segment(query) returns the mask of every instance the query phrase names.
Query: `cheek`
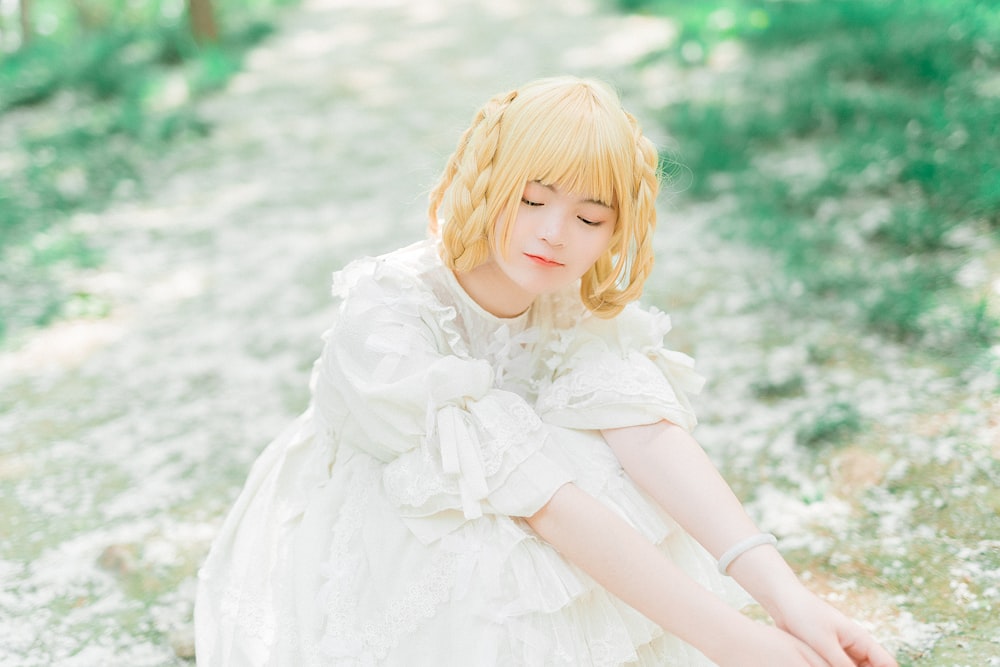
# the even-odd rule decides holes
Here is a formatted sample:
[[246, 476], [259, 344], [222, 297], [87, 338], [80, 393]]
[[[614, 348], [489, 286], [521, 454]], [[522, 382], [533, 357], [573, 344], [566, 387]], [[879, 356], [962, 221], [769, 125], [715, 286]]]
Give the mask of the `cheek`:
[[609, 247], [610, 237], [604, 237], [603, 234], [600, 238], [592, 239], [585, 256], [581, 254], [580, 261], [580, 266], [584, 272], [592, 267], [607, 251]]
[[594, 261], [607, 252], [611, 245], [613, 237], [614, 230], [612, 227], [610, 230], [600, 235], [600, 238], [595, 242], [594, 257]]

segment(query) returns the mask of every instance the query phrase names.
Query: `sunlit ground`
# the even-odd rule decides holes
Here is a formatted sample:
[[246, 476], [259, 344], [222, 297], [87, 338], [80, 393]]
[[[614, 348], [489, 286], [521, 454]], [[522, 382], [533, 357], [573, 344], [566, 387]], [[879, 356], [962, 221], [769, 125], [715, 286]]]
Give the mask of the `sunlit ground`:
[[[676, 40], [679, 26], [665, 19], [611, 15], [584, 1], [472, 3], [455, 0], [360, 2], [314, 0], [287, 14], [277, 33], [249, 55], [245, 70], [198, 106], [212, 130], [204, 139], [186, 138], [143, 166], [143, 187], [119, 195], [107, 211], [75, 214], [66, 224], [103, 251], [102, 263], [61, 276], [74, 290], [107, 305], [100, 316], [73, 317], [24, 334], [0, 353], [0, 572], [7, 584], [0, 600], [0, 662], [6, 665], [183, 664], [190, 655], [194, 573], [257, 453], [308, 401], [307, 377], [330, 317], [329, 275], [350, 259], [398, 247], [423, 236], [426, 193], [477, 105], [491, 95], [536, 76], [572, 71], [612, 79], [659, 143], [678, 143], [652, 120], [659, 105], [709, 89], [733, 62], [721, 57], [699, 70], [636, 67], [645, 55]], [[868, 625], [910, 664], [989, 664], [996, 651], [1000, 524], [996, 521], [1000, 419], [990, 372], [959, 378], [912, 358], [905, 349], [830, 320], [801, 318], [774, 299], [772, 260], [710, 233], [711, 221], [731, 210], [732, 202], [692, 204], [668, 195], [658, 242], [659, 264], [646, 298], [674, 314], [673, 345], [694, 354], [711, 382], [699, 402], [701, 438], [764, 527], [779, 534], [786, 553], [813, 586]], [[18, 129], [54, 122], [66, 111], [57, 102], [17, 112]], [[842, 444], [800, 444], [838, 424], [848, 435]], [[164, 100], [186, 98], [179, 79]]]

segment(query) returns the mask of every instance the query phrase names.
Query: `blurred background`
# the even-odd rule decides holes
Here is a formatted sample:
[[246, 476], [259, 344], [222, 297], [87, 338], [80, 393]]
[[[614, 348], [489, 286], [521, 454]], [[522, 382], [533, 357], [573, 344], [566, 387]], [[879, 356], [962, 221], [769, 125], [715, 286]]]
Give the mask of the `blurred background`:
[[423, 237], [426, 194], [473, 112], [488, 96], [538, 76], [573, 73], [611, 81], [661, 148], [664, 176], [657, 268], [643, 299], [674, 316], [671, 345], [694, 355], [710, 382], [699, 402], [699, 437], [762, 526], [781, 536], [784, 553], [812, 587], [873, 629], [909, 665], [1000, 665], [1000, 233], [1000, 4], [994, 0], [555, 0], [548, 3], [454, 0], [0, 0], [0, 581], [0, 662], [6, 665], [191, 665], [190, 617], [195, 572], [257, 453], [308, 401], [307, 375], [331, 316], [329, 275], [354, 257], [390, 250]]

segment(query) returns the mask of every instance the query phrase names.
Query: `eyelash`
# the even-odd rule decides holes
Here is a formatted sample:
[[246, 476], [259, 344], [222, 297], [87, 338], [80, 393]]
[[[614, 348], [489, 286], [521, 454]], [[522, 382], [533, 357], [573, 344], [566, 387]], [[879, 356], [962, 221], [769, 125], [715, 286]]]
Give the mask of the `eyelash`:
[[[543, 204], [539, 202], [531, 201], [522, 196], [521, 201], [524, 205], [535, 207], [542, 206]], [[594, 221], [586, 219], [582, 217], [578, 216], [579, 221], [580, 220], [589, 226], [598, 226], [602, 223], [599, 221]]]

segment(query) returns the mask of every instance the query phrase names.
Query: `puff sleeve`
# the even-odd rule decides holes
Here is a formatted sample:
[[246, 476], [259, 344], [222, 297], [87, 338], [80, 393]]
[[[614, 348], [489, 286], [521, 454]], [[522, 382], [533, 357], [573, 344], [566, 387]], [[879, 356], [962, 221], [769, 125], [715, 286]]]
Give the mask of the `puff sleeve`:
[[337, 322], [325, 335], [325, 348], [314, 372], [314, 402], [341, 447], [360, 450], [383, 462], [382, 483], [384, 495], [419, 539], [427, 543], [439, 538], [464, 522], [490, 513], [527, 517], [541, 508], [560, 486], [570, 481], [572, 476], [546, 454], [548, 431], [533, 408], [517, 394], [498, 388], [495, 369], [488, 361], [469, 357], [454, 323], [455, 309], [442, 304], [412, 276], [404, 275], [374, 259], [343, 271], [337, 288], [343, 298]]
[[671, 327], [670, 318], [662, 312], [632, 304], [610, 321], [586, 315], [574, 326], [561, 331], [557, 337], [550, 365], [553, 369], [552, 379], [540, 392], [536, 407], [544, 422], [568, 428], [583, 429], [604, 429], [649, 424], [665, 419], [691, 431], [697, 422], [687, 394], [700, 392], [704, 381], [694, 370], [694, 361], [688, 355], [664, 348], [663, 339]]

